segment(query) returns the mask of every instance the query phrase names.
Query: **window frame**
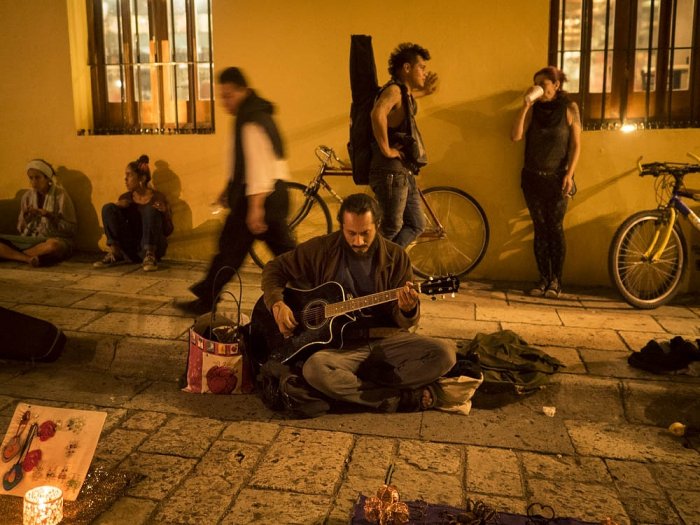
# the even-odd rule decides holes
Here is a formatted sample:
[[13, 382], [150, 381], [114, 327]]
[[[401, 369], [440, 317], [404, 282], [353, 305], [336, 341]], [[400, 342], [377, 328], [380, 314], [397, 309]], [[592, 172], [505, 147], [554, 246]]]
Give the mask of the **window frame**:
[[[650, 0], [660, 5], [654, 90], [649, 83], [644, 91], [634, 91], [636, 68], [635, 60], [638, 0], [615, 0], [613, 42], [608, 42], [608, 30], [606, 36], [605, 58], [612, 47], [612, 67], [611, 92], [590, 93], [591, 38], [593, 19], [593, 0], [582, 0], [581, 35], [579, 71], [579, 91], [569, 96], [579, 104], [584, 130], [599, 129], [617, 129], [626, 124], [632, 124], [639, 129], [658, 128], [700, 128], [700, 19], [700, 0], [695, 0], [691, 31], [689, 83], [687, 91], [669, 88], [669, 66], [675, 48], [670, 48], [678, 0]], [[560, 16], [560, 7], [565, 4], [565, 0], [550, 0], [549, 63], [562, 68], [564, 55], [563, 44], [565, 37], [564, 24], [565, 16]], [[606, 17], [611, 15], [610, 0], [606, 0]], [[607, 81], [607, 69], [603, 67], [603, 87]], [[650, 35], [649, 47], [639, 49], [651, 52], [653, 48]]]
[[[187, 56], [185, 61], [176, 59], [175, 32], [174, 0], [147, 0], [149, 48], [148, 61], [141, 61], [138, 34], [132, 39], [131, 21], [140, 14], [131, 8], [139, 5], [133, 0], [112, 0], [117, 10], [119, 51], [118, 63], [107, 62], [103, 8], [103, 0], [85, 0], [88, 30], [88, 64], [90, 72], [92, 97], [93, 127], [88, 133], [98, 135], [124, 134], [207, 134], [215, 132], [215, 120], [213, 86], [214, 80], [212, 38], [212, 11], [211, 0], [205, 0], [207, 8], [208, 60], [200, 61], [196, 54], [197, 38], [195, 0], [184, 0], [186, 21]], [[118, 66], [120, 73], [120, 102], [110, 102], [107, 70]], [[149, 100], [139, 100], [141, 67], [150, 72], [151, 96]], [[177, 70], [187, 66], [187, 100], [178, 100]], [[202, 98], [200, 90], [199, 69], [203, 65], [209, 70], [209, 98]]]

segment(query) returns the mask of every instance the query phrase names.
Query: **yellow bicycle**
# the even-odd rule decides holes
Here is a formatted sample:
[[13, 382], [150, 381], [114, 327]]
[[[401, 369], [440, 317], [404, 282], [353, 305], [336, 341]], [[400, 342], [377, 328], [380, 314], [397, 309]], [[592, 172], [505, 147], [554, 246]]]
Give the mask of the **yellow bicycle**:
[[[687, 265], [687, 250], [684, 236], [678, 222], [678, 218], [684, 218], [700, 231], [700, 218], [683, 202], [682, 197], [700, 201], [700, 190], [685, 189], [683, 178], [690, 173], [700, 173], [700, 164], [657, 162], [641, 164], [641, 158], [638, 167], [640, 176], [654, 176], [658, 209], [637, 212], [625, 220], [615, 233], [609, 251], [609, 273], [614, 284], [626, 302], [638, 308], [651, 309], [663, 305], [672, 299], [677, 291]], [[690, 155], [700, 162], [700, 157]]]

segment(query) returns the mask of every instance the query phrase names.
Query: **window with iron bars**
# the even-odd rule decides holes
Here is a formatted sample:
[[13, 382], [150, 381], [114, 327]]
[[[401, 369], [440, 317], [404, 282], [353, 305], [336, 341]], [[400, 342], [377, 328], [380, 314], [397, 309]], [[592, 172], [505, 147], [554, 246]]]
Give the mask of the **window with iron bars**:
[[659, 128], [691, 128], [700, 127], [700, 13], [697, 0], [551, 0], [549, 61], [564, 71], [568, 78], [565, 88], [580, 107], [584, 129], [616, 129], [623, 126], [640, 129]]
[[88, 24], [88, 48], [91, 75], [93, 118], [93, 129], [88, 130], [88, 134], [160, 134], [213, 133], [214, 127], [212, 38], [210, 0], [86, 0]]

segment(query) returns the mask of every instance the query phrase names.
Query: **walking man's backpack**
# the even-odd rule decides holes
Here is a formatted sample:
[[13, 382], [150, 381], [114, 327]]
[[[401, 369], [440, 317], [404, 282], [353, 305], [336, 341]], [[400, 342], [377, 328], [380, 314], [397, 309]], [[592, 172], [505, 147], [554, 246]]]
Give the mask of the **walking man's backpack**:
[[371, 160], [373, 136], [371, 118], [371, 113], [379, 87], [371, 39], [370, 35], [351, 35], [350, 62], [350, 77], [352, 100], [350, 115], [351, 120], [348, 150], [353, 172], [353, 179], [356, 184], [368, 184]]

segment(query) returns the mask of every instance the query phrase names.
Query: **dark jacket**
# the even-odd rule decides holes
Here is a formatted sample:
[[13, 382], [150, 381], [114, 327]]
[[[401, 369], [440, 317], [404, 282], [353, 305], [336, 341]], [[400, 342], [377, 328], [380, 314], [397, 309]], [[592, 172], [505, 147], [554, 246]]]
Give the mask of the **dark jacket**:
[[251, 89], [248, 95], [239, 107], [235, 124], [235, 160], [233, 176], [228, 187], [228, 202], [230, 209], [236, 207], [240, 202], [245, 200], [245, 156], [243, 152], [241, 131], [243, 126], [248, 123], [257, 123], [263, 128], [270, 139], [274, 151], [279, 159], [284, 158], [284, 149], [283, 142], [273, 118], [274, 108], [272, 103], [258, 96], [256, 92]]
[[[338, 272], [342, 257], [342, 243], [346, 242], [341, 231], [337, 231], [327, 235], [314, 238], [299, 245], [296, 249], [278, 256], [267, 264], [263, 271], [261, 287], [264, 293], [264, 301], [269, 311], [277, 301], [283, 300], [282, 291], [288, 285], [301, 289], [311, 289], [333, 280]], [[403, 287], [406, 282], [413, 280], [412, 268], [408, 255], [401, 247], [377, 235], [375, 240], [378, 244], [376, 254], [375, 290], [379, 292]], [[402, 328], [408, 328], [418, 324], [420, 313], [419, 306], [414, 316], [410, 318], [405, 317], [400, 310], [396, 301], [392, 309], [393, 324]], [[393, 325], [388, 321], [387, 326]]]

